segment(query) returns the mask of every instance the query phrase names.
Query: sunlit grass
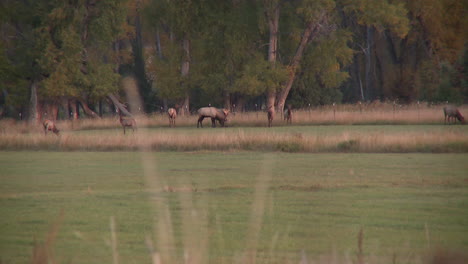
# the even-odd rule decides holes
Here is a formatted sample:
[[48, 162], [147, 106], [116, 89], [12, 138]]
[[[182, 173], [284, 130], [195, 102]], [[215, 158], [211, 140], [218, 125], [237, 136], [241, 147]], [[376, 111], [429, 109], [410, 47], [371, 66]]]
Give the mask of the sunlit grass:
[[40, 132], [30, 133], [21, 133], [7, 132], [0, 134], [0, 148], [7, 150], [25, 150], [100, 151], [139, 150], [142, 145], [145, 150], [166, 151], [198, 151], [202, 150], [227, 151], [249, 150], [264, 151], [307, 152], [451, 152], [468, 152], [468, 128], [464, 126], [379, 126], [368, 126], [283, 127], [277, 128], [245, 128], [207, 129], [183, 128], [173, 129], [165, 128], [149, 129], [141, 128], [134, 132], [130, 131], [125, 136], [119, 128], [102, 130], [70, 131], [62, 130], [60, 137], [50, 134], [46, 136]]

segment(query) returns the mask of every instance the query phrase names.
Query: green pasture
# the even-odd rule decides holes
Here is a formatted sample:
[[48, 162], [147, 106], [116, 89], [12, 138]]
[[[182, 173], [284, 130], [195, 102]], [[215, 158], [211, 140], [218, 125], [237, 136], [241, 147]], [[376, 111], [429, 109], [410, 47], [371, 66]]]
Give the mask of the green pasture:
[[[268, 134], [269, 133], [283, 133], [287, 134], [294, 133], [325, 135], [338, 135], [346, 132], [353, 133], [383, 132], [388, 133], [395, 133], [416, 132], [425, 133], [451, 131], [466, 133], [468, 138], [468, 126], [462, 125], [444, 125], [437, 124], [435, 125], [336, 125], [292, 126], [278, 126], [270, 128], [266, 127], [252, 127], [240, 126], [220, 127], [212, 128], [208, 126], [201, 128], [186, 126], [171, 128], [167, 126], [160, 126], [140, 127], [136, 131], [150, 131], [148, 132], [170, 131], [175, 134], [197, 135], [224, 132], [226, 133], [242, 131], [246, 133]], [[123, 134], [123, 129], [118, 125], [114, 128], [106, 128], [96, 129], [84, 127], [82, 130], [66, 131], [61, 131], [61, 133], [73, 133], [96, 134]], [[127, 129], [127, 133], [130, 135], [134, 132], [130, 129]]]
[[[182, 263], [184, 251], [191, 252], [193, 245], [204, 244], [204, 263], [242, 263], [242, 257], [255, 248], [257, 263], [297, 263], [305, 255], [310, 262], [327, 256], [345, 263], [355, 263], [358, 252], [358, 233], [363, 230], [362, 252], [367, 259], [376, 259], [381, 263], [420, 263], [424, 256], [434, 248], [445, 248], [462, 252], [468, 250], [468, 156], [464, 154], [300, 154], [245, 152], [169, 152], [165, 153], [115, 152], [0, 152], [0, 263], [30, 263], [34, 245], [44, 242], [52, 226], [60, 228], [53, 244], [54, 259], [58, 263], [112, 263], [112, 253], [118, 254], [120, 263], [151, 263], [150, 254], [144, 240], [151, 238], [155, 249], [168, 255], [177, 263]], [[110, 217], [116, 220], [117, 251], [113, 251], [111, 246]], [[65, 213], [61, 224], [55, 224], [62, 209]]]
[[[383, 132], [388, 133], [394, 133], [417, 132], [423, 133], [430, 132], [435, 132], [454, 131], [466, 133], [468, 137], [468, 126], [458, 125], [385, 125], [317, 125], [315, 126], [284, 126], [268, 128], [256, 127], [246, 127], [240, 128], [248, 132], [267, 131], [273, 130], [273, 132], [294, 133], [312, 133], [328, 135], [338, 135], [346, 132], [353, 133]], [[236, 127], [228, 128], [235, 131]]]

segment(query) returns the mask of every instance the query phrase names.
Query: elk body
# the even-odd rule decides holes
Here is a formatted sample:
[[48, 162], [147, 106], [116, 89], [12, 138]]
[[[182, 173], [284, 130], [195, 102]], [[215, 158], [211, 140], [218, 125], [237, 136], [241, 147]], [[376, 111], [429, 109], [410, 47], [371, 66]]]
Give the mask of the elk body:
[[443, 108], [444, 114], [444, 123], [447, 123], [447, 121], [450, 125], [451, 120], [454, 120], [455, 123], [457, 118], [461, 123], [465, 123], [465, 119], [464, 118], [459, 111], [455, 106], [450, 105]]
[[175, 127], [175, 120], [177, 116], [177, 112], [175, 108], [169, 108], [167, 113], [168, 113], [170, 127]]
[[286, 120], [287, 124], [291, 124], [292, 122], [292, 109], [290, 105], [288, 105], [284, 112], [284, 119]]
[[212, 123], [212, 127], [216, 127], [216, 120], [219, 121], [220, 125], [224, 127], [225, 126], [225, 122], [227, 122], [227, 117], [229, 113], [229, 110], [225, 109], [218, 109], [214, 107], [203, 107], [198, 110], [198, 117], [197, 128], [199, 127], [203, 127], [202, 124], [203, 119], [207, 117], [211, 118]]
[[272, 127], [272, 123], [274, 118], [274, 107], [270, 107], [267, 112], [268, 122], [268, 127]]
[[44, 132], [46, 136], [48, 131], [52, 131], [54, 134], [59, 135], [59, 130], [58, 130], [56, 125], [54, 121], [50, 120], [46, 120], [43, 122]]
[[123, 116], [120, 110], [117, 110], [119, 114], [119, 118], [120, 124], [121, 124], [123, 128], [124, 134], [126, 134], [126, 127], [131, 127], [134, 132], [136, 128], [136, 121], [134, 118], [130, 117], [123, 117]]

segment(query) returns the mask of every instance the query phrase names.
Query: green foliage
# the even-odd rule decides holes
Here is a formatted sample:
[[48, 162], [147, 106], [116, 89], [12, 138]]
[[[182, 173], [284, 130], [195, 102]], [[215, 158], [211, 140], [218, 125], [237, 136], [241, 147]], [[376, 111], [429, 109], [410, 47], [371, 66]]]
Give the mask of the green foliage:
[[277, 64], [273, 68], [268, 61], [257, 58], [246, 63], [235, 82], [230, 91], [253, 97], [265, 93], [268, 89], [276, 90], [280, 88], [282, 84], [287, 80], [288, 74], [287, 68]]
[[343, 6], [343, 10], [348, 13], [356, 16], [358, 24], [362, 25], [373, 26], [379, 31], [381, 32], [388, 29], [397, 35], [402, 38], [406, 36], [410, 28], [410, 23], [407, 15], [407, 11], [404, 4], [402, 3], [389, 2], [388, 0], [341, 0]]
[[125, 31], [124, 23], [126, 16], [124, 1], [104, 1], [105, 4], [100, 2], [94, 6], [89, 6], [88, 10], [80, 4], [57, 3], [50, 12], [41, 27], [37, 31], [40, 44], [37, 48], [43, 50], [38, 59], [42, 74], [47, 76], [42, 83], [41, 94], [45, 97], [84, 97], [92, 99], [97, 99], [117, 90], [118, 76], [115, 72], [116, 60], [110, 60], [114, 65], [105, 62], [106, 58], [114, 58], [113, 42], [120, 39]]
[[89, 64], [88, 71], [87, 80], [90, 85], [86, 87], [90, 88], [86, 92], [90, 99], [94, 99], [96, 100], [102, 98], [106, 96], [110, 93], [114, 93], [118, 92], [119, 88], [119, 80], [121, 79], [119, 74], [115, 73], [113, 69], [115, 65], [107, 64], [103, 64], [97, 63], [95, 64]]
[[440, 61], [448, 61], [453, 64], [458, 58], [459, 53], [464, 47], [467, 41], [466, 28], [468, 21], [466, 14], [468, 7], [467, 1], [447, 0], [417, 0], [411, 1], [407, 0], [407, 7], [411, 14], [414, 25], [414, 30], [413, 34], [427, 43], [427, 48], [432, 53], [437, 56]]
[[433, 99], [440, 102], [447, 101], [453, 103], [462, 104], [467, 98], [465, 93], [464, 95], [462, 89], [457, 83], [457, 77], [458, 73], [452, 65], [448, 63], [444, 63], [441, 65], [440, 74], [441, 78], [440, 83], [438, 89], [438, 93], [436, 98]]
[[468, 100], [468, 88], [466, 76], [466, 71], [468, 64], [468, 53], [465, 49], [460, 55], [457, 61], [453, 64], [446, 61], [439, 64], [434, 65], [436, 62], [428, 60], [421, 63], [417, 76], [418, 80], [417, 85], [421, 87], [420, 96], [424, 100], [439, 102], [447, 102], [462, 104]]
[[296, 13], [302, 18], [305, 23], [316, 20], [318, 18], [325, 13], [327, 13], [334, 9], [336, 4], [334, 0], [302, 0], [304, 1], [300, 1], [300, 3], [296, 8]]
[[153, 84], [159, 96], [163, 98], [172, 99], [178, 99], [182, 98], [190, 85], [189, 81], [190, 76], [186, 76], [184, 79], [181, 75], [181, 56], [182, 58], [180, 47], [168, 41], [164, 46], [166, 53], [171, 54], [162, 58], [155, 56], [154, 57], [151, 70], [150, 71], [154, 73], [156, 81]]
[[326, 88], [336, 88], [340, 86], [342, 82], [346, 80], [349, 76], [347, 72], [341, 71], [342, 68], [348, 66], [351, 62], [353, 55], [353, 50], [348, 47], [347, 43], [351, 38], [351, 34], [346, 31], [343, 30], [336, 32], [328, 38], [322, 40], [311, 45], [304, 61], [302, 68], [305, 69], [304, 74], [306, 78], [316, 78], [318, 83]]
[[[297, 106], [340, 102], [346, 93], [346, 100], [354, 100], [361, 97], [360, 90], [363, 86], [366, 100], [397, 98], [407, 101], [420, 100], [466, 102], [468, 95], [466, 76], [466, 28], [468, 21], [465, 14], [468, 6], [466, 1], [448, 0], [352, 0], [248, 1], [185, 0], [169, 1], [158, 0], [142, 1], [119, 0], [99, 1], [3, 1], [0, 5], [1, 38], [0, 53], [0, 88], [4, 97], [0, 101], [16, 109], [26, 108], [31, 94], [27, 86], [37, 82], [40, 100], [51, 101], [71, 97], [79, 97], [95, 101], [110, 93], [117, 92], [119, 75], [134, 74], [141, 77], [139, 82], [147, 105], [163, 99], [176, 101], [188, 95], [201, 96], [195, 100], [202, 102], [228, 103], [225, 99], [238, 100], [251, 105], [254, 99], [261, 105], [262, 95], [271, 89], [277, 91], [284, 86], [292, 70], [298, 71], [289, 98]], [[268, 19], [278, 7], [280, 11], [277, 58], [274, 67], [266, 61], [269, 39]], [[321, 23], [310, 39], [298, 69], [288, 68], [296, 52], [306, 25], [310, 23]], [[187, 59], [190, 64], [189, 75], [181, 77], [181, 62]], [[185, 55], [181, 40], [188, 40], [190, 44], [189, 59]], [[152, 92], [144, 82], [152, 82]]]
[[350, 32], [343, 30], [339, 30], [326, 37], [324, 37], [310, 45], [301, 65], [301, 73], [295, 82], [294, 89], [290, 97], [291, 102], [297, 107], [304, 107], [310, 104], [315, 105], [319, 104], [321, 105], [341, 102], [342, 95], [339, 89], [340, 85], [349, 78], [348, 72], [342, 70], [352, 62], [354, 51], [347, 45], [351, 38]]

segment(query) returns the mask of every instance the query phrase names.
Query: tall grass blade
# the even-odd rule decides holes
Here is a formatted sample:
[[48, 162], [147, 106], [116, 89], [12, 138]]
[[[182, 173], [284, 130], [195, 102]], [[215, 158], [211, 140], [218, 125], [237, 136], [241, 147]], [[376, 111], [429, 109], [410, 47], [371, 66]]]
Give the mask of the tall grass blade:
[[117, 249], [117, 242], [116, 225], [114, 216], [111, 216], [110, 219], [110, 226], [111, 240], [111, 244], [112, 254], [113, 264], [118, 264], [119, 262], [119, 255]]

